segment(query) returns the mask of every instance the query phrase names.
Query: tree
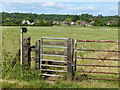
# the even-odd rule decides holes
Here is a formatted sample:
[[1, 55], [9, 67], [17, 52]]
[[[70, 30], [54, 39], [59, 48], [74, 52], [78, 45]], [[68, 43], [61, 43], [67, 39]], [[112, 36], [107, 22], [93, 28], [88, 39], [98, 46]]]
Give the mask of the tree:
[[75, 22], [78, 20], [79, 20], [79, 16], [76, 15], [72, 17], [72, 21]]
[[45, 26], [45, 22], [42, 20], [37, 20], [35, 25], [38, 26]]
[[46, 22], [46, 26], [52, 26], [53, 25], [53, 21], [51, 20], [47, 20]]
[[82, 21], [81, 20], [77, 20], [76, 22], [79, 26]]
[[63, 21], [70, 22], [72, 22], [72, 19], [71, 18], [67, 18]]
[[101, 14], [96, 17], [100, 18], [103, 18], [102, 14]]
[[90, 23], [91, 21], [92, 18], [92, 21], [94, 17], [91, 15], [87, 14], [83, 14], [79, 16], [80, 20], [85, 21]]
[[95, 22], [91, 25], [96, 26], [107, 26], [107, 24], [104, 20], [100, 18], [96, 18]]

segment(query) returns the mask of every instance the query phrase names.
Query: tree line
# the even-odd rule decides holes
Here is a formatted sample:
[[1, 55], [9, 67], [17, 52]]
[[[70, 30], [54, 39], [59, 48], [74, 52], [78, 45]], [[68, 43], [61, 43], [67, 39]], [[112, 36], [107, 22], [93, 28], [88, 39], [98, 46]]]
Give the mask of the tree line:
[[22, 23], [23, 21], [29, 21], [30, 23], [34, 22], [34, 23], [30, 25], [39, 26], [50, 26], [54, 25], [53, 22], [56, 21], [62, 22], [63, 21], [68, 22], [68, 25], [70, 22], [74, 22], [79, 23], [83, 21], [86, 22], [91, 23], [91, 25], [96, 26], [119, 26], [120, 24], [119, 22], [120, 20], [118, 17], [118, 15], [112, 16], [103, 16], [101, 15], [95, 16], [87, 14], [75, 15], [68, 15], [70, 14], [65, 15], [51, 14], [43, 14], [27, 13], [15, 13], [1, 12], [0, 14], [2, 17], [2, 21], [1, 25], [6, 26], [14, 26], [29, 25], [25, 22], [24, 23], [24, 24]]

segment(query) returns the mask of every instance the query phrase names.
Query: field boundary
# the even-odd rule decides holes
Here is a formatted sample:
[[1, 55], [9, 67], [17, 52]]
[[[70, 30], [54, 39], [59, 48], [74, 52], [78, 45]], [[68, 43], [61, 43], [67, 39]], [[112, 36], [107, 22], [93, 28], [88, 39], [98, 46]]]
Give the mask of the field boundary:
[[[85, 49], [78, 48], [78, 43], [82, 42], [91, 43], [93, 42], [98, 43], [117, 43], [119, 46], [120, 41], [104, 40], [83, 40], [67, 38], [63, 38], [45, 37], [41, 37], [41, 39], [37, 41], [36, 41], [35, 45], [30, 46], [30, 37], [28, 38], [29, 37], [25, 38], [24, 36], [23, 43], [23, 50], [22, 52], [24, 56], [23, 57], [23, 64], [28, 67], [32, 66], [30, 65], [31, 61], [35, 61], [35, 68], [36, 70], [40, 70], [40, 75], [43, 76], [62, 76], [58, 74], [57, 75], [53, 72], [59, 72], [57, 73], [65, 72], [68, 80], [73, 80], [75, 71], [77, 74], [78, 72], [81, 73], [90, 74], [88, 73], [105, 74], [112, 74], [119, 75], [120, 73], [112, 72], [107, 72], [91, 71], [93, 70], [89, 71], [81, 70], [77, 69], [77, 67], [100, 67], [98, 68], [102, 67], [117, 68], [119, 69], [120, 68], [119, 64], [118, 66], [109, 65], [105, 65], [93, 64], [95, 65], [89, 64], [79, 64], [77, 63], [78, 59], [85, 60], [83, 59], [92, 60], [102, 60], [110, 62], [108, 61], [113, 61], [117, 62], [120, 61], [120, 59], [103, 58], [87, 57], [82, 57], [77, 55], [77, 52], [86, 51], [86, 52], [90, 51], [95, 52], [108, 52], [113, 53], [111, 52], [118, 53], [120, 52], [119, 50], [109, 50], [95, 49], [91, 49], [83, 48]], [[120, 81], [120, 79], [118, 78], [115, 79], [101, 78], [83, 77], [85, 76], [79, 78], [81, 79], [106, 80], [116, 81]], [[61, 61], [59, 60], [53, 60], [43, 59], [43, 56], [52, 57], [60, 57], [65, 59]], [[44, 51], [43, 48], [51, 48], [55, 49], [56, 48], [62, 49], [65, 51]], [[50, 69], [51, 67], [64, 68], [64, 70], [62, 69], [58, 69], [52, 70]], [[32, 58], [30, 52], [35, 52], [35, 56], [33, 57]], [[58, 40], [57, 42], [53, 40]], [[44, 40], [48, 40], [49, 41], [44, 41]], [[52, 73], [50, 73], [51, 71]], [[51, 40], [53, 41], [50, 41]], [[65, 41], [62, 41], [63, 40]]]

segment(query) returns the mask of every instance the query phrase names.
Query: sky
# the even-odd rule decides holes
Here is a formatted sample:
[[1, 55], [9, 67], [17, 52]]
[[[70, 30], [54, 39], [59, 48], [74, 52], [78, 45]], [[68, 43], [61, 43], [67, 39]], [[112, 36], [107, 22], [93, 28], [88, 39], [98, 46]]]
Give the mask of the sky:
[[52, 2], [49, 1], [51, 0], [26, 0], [28, 1], [24, 0], [16, 0], [18, 1], [14, 0], [10, 1], [11, 0], [4, 0], [4, 1], [2, 0], [2, 1], [1, 5], [2, 4], [0, 8], [0, 12], [8, 12], [12, 13], [14, 12], [29, 13], [46, 14], [67, 14], [76, 15], [87, 14], [85, 13], [90, 14], [96, 16], [99, 14], [102, 14], [104, 16], [109, 16], [118, 15], [118, 0], [90, 0], [92, 1], [84, 0], [77, 0], [74, 2], [70, 0], [63, 0], [65, 1], [61, 0], [62, 1], [58, 0], [52, 0]]

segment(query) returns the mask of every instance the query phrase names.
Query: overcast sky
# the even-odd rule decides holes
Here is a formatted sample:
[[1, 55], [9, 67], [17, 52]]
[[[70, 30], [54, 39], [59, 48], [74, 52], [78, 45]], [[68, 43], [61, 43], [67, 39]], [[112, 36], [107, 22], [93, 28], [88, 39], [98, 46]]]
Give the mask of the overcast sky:
[[[91, 2], [88, 2], [88, 0], [75, 0], [78, 2], [71, 2], [71, 0], [63, 0], [65, 1], [61, 0], [62, 1], [58, 0], [52, 0], [54, 2], [49, 2], [50, 0], [43, 0], [39, 1], [41, 0], [26, 0], [28, 1], [24, 0], [16, 0], [18, 1], [14, 0], [10, 1], [11, 0], [4, 0], [6, 1], [2, 1], [2, 5], [1, 6], [0, 11], [9, 12], [19, 12], [28, 13], [28, 12], [40, 14], [66, 14], [79, 15], [85, 13], [86, 13], [94, 15], [103, 14], [101, 15], [108, 16], [117, 15], [118, 13], [118, 0], [91, 0]], [[47, 1], [45, 2], [44, 2], [45, 1]], [[55, 2], [56, 1], [58, 2]]]

